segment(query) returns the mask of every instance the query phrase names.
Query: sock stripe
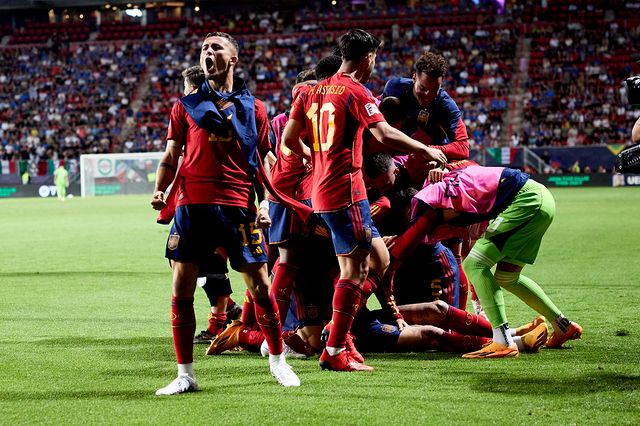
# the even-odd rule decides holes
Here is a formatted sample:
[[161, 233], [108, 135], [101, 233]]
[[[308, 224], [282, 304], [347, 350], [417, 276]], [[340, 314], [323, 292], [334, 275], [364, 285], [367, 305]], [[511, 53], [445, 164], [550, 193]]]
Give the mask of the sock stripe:
[[475, 260], [486, 266], [491, 267], [496, 263], [492, 260], [483, 254], [476, 250], [472, 249], [468, 255], [467, 257]]

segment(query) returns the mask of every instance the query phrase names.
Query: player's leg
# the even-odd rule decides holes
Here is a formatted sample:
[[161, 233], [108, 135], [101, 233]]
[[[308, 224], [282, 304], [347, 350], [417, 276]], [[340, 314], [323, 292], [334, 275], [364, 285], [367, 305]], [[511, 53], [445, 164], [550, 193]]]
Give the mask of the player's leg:
[[446, 352], [461, 353], [476, 350], [490, 342], [490, 338], [471, 335], [463, 335], [453, 331], [447, 331], [438, 327], [427, 325], [416, 325], [407, 327], [400, 332], [397, 344], [397, 351], [402, 352], [415, 351], [438, 350]]
[[506, 314], [503, 291], [497, 283], [491, 269], [498, 262], [489, 257], [480, 249], [477, 242], [463, 263], [464, 271], [474, 285], [476, 292], [492, 326], [493, 343], [478, 351], [465, 354], [464, 357], [509, 357], [518, 356], [518, 350], [509, 327]]
[[[362, 286], [368, 275], [370, 254], [372, 247], [373, 228], [368, 201], [364, 200], [340, 211], [321, 215], [331, 231], [335, 251], [338, 258], [340, 270], [340, 277], [335, 287], [332, 304], [333, 310], [330, 333], [327, 341], [327, 345], [320, 358], [320, 364], [322, 368], [342, 371], [368, 371], [373, 369], [352, 359], [346, 349], [346, 340], [362, 297]], [[379, 267], [384, 267], [384, 259], [381, 258]]]
[[269, 287], [268, 272], [266, 264], [251, 263], [244, 265], [238, 269], [242, 274], [253, 298], [256, 311], [256, 316], [258, 324], [264, 335], [269, 348], [269, 361], [271, 373], [281, 385], [288, 387], [300, 385], [300, 381], [286, 361], [283, 352], [282, 331], [278, 309], [274, 297], [269, 294]]
[[457, 308], [442, 301], [434, 301], [434, 302], [405, 305], [399, 306], [399, 309], [405, 319], [409, 324], [424, 325], [433, 325], [445, 329], [450, 329], [464, 335], [474, 335], [488, 337], [492, 337], [492, 328], [490, 323], [483, 317]]
[[525, 185], [514, 202], [518, 202], [518, 196], [524, 199], [524, 206], [533, 205], [535, 199], [537, 206], [534, 216], [507, 239], [502, 250], [505, 257], [498, 265], [495, 274], [498, 284], [518, 297], [539, 313], [552, 321], [553, 333], [547, 343], [547, 347], [558, 348], [568, 340], [580, 338], [583, 329], [576, 323], [569, 321], [535, 281], [521, 274], [522, 267], [526, 264], [532, 264], [536, 259], [542, 239], [555, 215], [555, 202], [552, 195], [547, 188], [535, 181], [529, 180]]
[[171, 322], [174, 347], [178, 368], [178, 377], [166, 387], [158, 390], [155, 395], [172, 395], [197, 390], [197, 386], [193, 369], [193, 340], [196, 325], [193, 299], [201, 260], [200, 253], [214, 251], [211, 247], [207, 246], [212, 214], [210, 206], [191, 205], [179, 206], [176, 210], [174, 220], [167, 243], [165, 255], [172, 263], [172, 287]]
[[198, 270], [198, 265], [194, 263], [185, 263], [175, 260], [172, 265], [173, 269], [171, 315], [171, 323], [174, 349], [178, 368], [178, 377], [167, 386], [156, 391], [156, 395], [170, 395], [193, 391], [197, 390], [193, 365], [193, 338], [196, 328], [194, 305], [194, 295]]
[[279, 312], [284, 313], [288, 312], [291, 295], [296, 277], [300, 268], [298, 263], [297, 256], [299, 252], [299, 246], [294, 242], [290, 242], [277, 246], [270, 246], [270, 250], [278, 250], [280, 254], [279, 260], [275, 265], [273, 269], [273, 278], [271, 287], [271, 291], [276, 301]]

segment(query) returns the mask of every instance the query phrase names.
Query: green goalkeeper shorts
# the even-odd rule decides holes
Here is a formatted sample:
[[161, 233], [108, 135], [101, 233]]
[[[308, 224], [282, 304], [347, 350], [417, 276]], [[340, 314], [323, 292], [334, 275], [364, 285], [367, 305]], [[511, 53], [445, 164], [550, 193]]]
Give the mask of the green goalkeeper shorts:
[[533, 180], [529, 179], [516, 195], [511, 204], [490, 223], [482, 237], [477, 241], [473, 248], [496, 263], [504, 259], [508, 259], [517, 264], [533, 264], [538, 254], [542, 238], [553, 220], [555, 213], [555, 201], [549, 190], [543, 185]]

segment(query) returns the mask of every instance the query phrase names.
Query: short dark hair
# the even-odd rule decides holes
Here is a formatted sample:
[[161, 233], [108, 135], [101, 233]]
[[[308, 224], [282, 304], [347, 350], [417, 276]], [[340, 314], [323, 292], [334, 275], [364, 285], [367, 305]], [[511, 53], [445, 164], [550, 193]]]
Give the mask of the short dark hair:
[[338, 41], [339, 50], [343, 60], [348, 61], [360, 59], [370, 53], [375, 53], [382, 44], [379, 39], [363, 30], [359, 29], [352, 29], [340, 37]]
[[212, 37], [219, 37], [227, 39], [231, 45], [235, 48], [236, 54], [237, 55], [240, 51], [238, 42], [229, 34], [224, 32], [211, 32], [206, 35], [204, 39], [206, 40], [207, 38]]
[[393, 124], [397, 122], [408, 115], [406, 109], [399, 98], [390, 96], [383, 99], [380, 104], [379, 107], [380, 112], [382, 113], [388, 123]]
[[315, 72], [318, 80], [323, 80], [330, 77], [336, 73], [339, 69], [342, 62], [342, 58], [337, 55], [333, 54], [328, 56], [324, 57], [318, 61], [315, 68]]
[[182, 71], [182, 75], [189, 85], [195, 86], [199, 88], [205, 81], [205, 77], [204, 72], [200, 66], [192, 66]]
[[414, 70], [416, 74], [424, 73], [428, 76], [435, 79], [445, 76], [448, 70], [448, 64], [444, 57], [438, 54], [431, 52], [425, 52], [419, 57], [414, 66]]
[[307, 81], [316, 79], [316, 74], [314, 69], [305, 69], [298, 73], [298, 74], [295, 80], [294, 84], [298, 84]]
[[412, 198], [417, 194], [418, 190], [411, 186], [400, 189], [387, 197], [390, 199], [392, 207], [399, 209], [403, 209], [410, 206]]
[[363, 169], [366, 176], [372, 179], [374, 179], [383, 174], [389, 171], [393, 164], [393, 159], [390, 154], [384, 153], [376, 153], [368, 156], [364, 158], [363, 165]]

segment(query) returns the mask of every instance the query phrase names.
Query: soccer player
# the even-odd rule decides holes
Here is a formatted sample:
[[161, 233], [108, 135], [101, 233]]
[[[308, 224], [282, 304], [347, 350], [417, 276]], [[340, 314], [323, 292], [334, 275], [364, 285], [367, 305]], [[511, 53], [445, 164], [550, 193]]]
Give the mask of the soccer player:
[[[289, 302], [293, 285], [303, 259], [310, 256], [317, 250], [318, 246], [313, 240], [309, 240], [310, 230], [295, 214], [274, 199], [270, 198], [269, 214], [272, 220], [269, 245], [274, 247], [279, 253], [279, 261], [275, 267], [272, 284], [272, 290], [280, 312], [288, 312]], [[312, 178], [311, 164], [285, 146], [280, 146], [277, 152], [277, 160], [271, 171], [271, 181], [280, 192], [311, 206]], [[324, 80], [337, 72], [341, 64], [333, 54], [320, 60], [317, 65], [315, 70], [303, 70], [296, 79], [292, 94], [293, 102], [302, 94], [306, 93], [317, 83], [317, 79]], [[279, 142], [288, 117], [287, 113], [276, 116], [272, 122], [272, 127]]]
[[[209, 300], [211, 308], [207, 320], [207, 328], [203, 330], [194, 337], [193, 343], [209, 343], [217, 335], [222, 332], [227, 324], [239, 316], [241, 308], [230, 299], [232, 291], [228, 276], [227, 259], [221, 250], [216, 249], [216, 252], [208, 256], [204, 264], [199, 265], [197, 284], [203, 289]], [[166, 205], [158, 215], [157, 222], [161, 224], [170, 224], [175, 214], [175, 210], [178, 199], [178, 193], [181, 186], [181, 176], [176, 172], [178, 179], [174, 179], [169, 193], [165, 198]], [[200, 65], [187, 68], [182, 72], [185, 96], [196, 93], [205, 81], [205, 75]]]
[[[547, 188], [531, 179], [527, 174], [509, 168], [472, 166], [446, 174], [442, 181], [427, 186], [414, 197], [411, 227], [399, 237], [388, 241], [391, 254], [396, 259], [403, 259], [419, 244], [426, 239], [432, 241], [449, 237], [466, 225], [491, 219], [485, 234], [478, 240], [463, 263], [463, 267], [474, 286], [493, 328], [493, 342], [477, 351], [464, 354], [464, 358], [497, 358], [519, 356], [519, 351], [513, 340], [513, 334], [508, 324], [504, 302], [503, 289], [511, 292], [539, 313], [552, 320], [553, 333], [544, 344], [549, 348], [559, 348], [568, 340], [581, 338], [582, 329], [578, 324], [567, 319], [535, 281], [521, 274], [524, 264], [533, 264], [537, 256], [542, 238], [552, 221], [555, 213], [555, 202]], [[497, 266], [495, 273], [490, 272], [493, 266]]]
[[176, 213], [167, 243], [165, 256], [173, 261], [171, 321], [174, 345], [178, 367], [178, 377], [167, 386], [158, 390], [155, 395], [171, 395], [198, 390], [193, 368], [193, 341], [195, 326], [193, 299], [199, 267], [206, 255], [222, 247], [228, 255], [232, 268], [241, 273], [255, 301], [260, 326], [269, 344], [269, 362], [272, 375], [284, 386], [299, 386], [300, 381], [282, 356], [281, 326], [275, 300], [270, 297], [263, 234], [256, 224], [253, 178], [259, 161], [269, 149], [268, 124], [264, 104], [253, 97], [242, 80], [233, 75], [238, 59], [238, 44], [230, 35], [220, 32], [207, 34], [203, 42], [200, 55], [200, 65], [207, 79], [198, 92], [180, 99], [172, 108], [165, 153], [158, 167], [154, 193], [151, 202], [154, 209], [161, 210], [165, 205], [165, 190], [174, 179], [179, 159], [184, 149], [184, 157], [179, 173], [181, 177]]
[[442, 150], [450, 161], [468, 159], [469, 153], [468, 134], [459, 108], [455, 102], [441, 86], [448, 69], [447, 63], [444, 57], [431, 52], [426, 52], [418, 58], [415, 64], [412, 78], [393, 78], [386, 83], [381, 98], [384, 102], [386, 98], [393, 97], [397, 99], [395, 116], [403, 117], [401, 129], [404, 133], [430, 146], [437, 147]]
[[388, 252], [371, 219], [362, 172], [362, 133], [366, 126], [379, 141], [396, 149], [419, 153], [427, 159], [445, 163], [446, 157], [441, 151], [430, 148], [410, 138], [388, 125], [376, 106], [376, 100], [364, 86], [373, 70], [377, 51], [381, 44], [379, 40], [365, 31], [357, 29], [344, 34], [338, 42], [343, 61], [336, 75], [320, 82], [305, 95], [301, 95], [293, 105], [290, 117], [283, 134], [283, 144], [300, 156], [305, 156], [304, 147], [299, 137], [304, 128], [311, 139], [313, 174], [312, 206], [331, 231], [335, 251], [339, 258], [340, 276], [334, 291], [332, 325], [328, 343], [320, 358], [321, 368], [342, 371], [369, 371], [373, 368], [354, 360], [346, 349], [346, 338], [361, 298], [361, 290], [366, 279], [376, 283], [370, 287], [376, 288], [389, 264]]
[[54, 176], [54, 182], [56, 186], [57, 190], [57, 196], [59, 200], [64, 201], [66, 198], [66, 191], [69, 185], [69, 181], [68, 172], [64, 166], [64, 162], [61, 161], [56, 169], [53, 174]]

